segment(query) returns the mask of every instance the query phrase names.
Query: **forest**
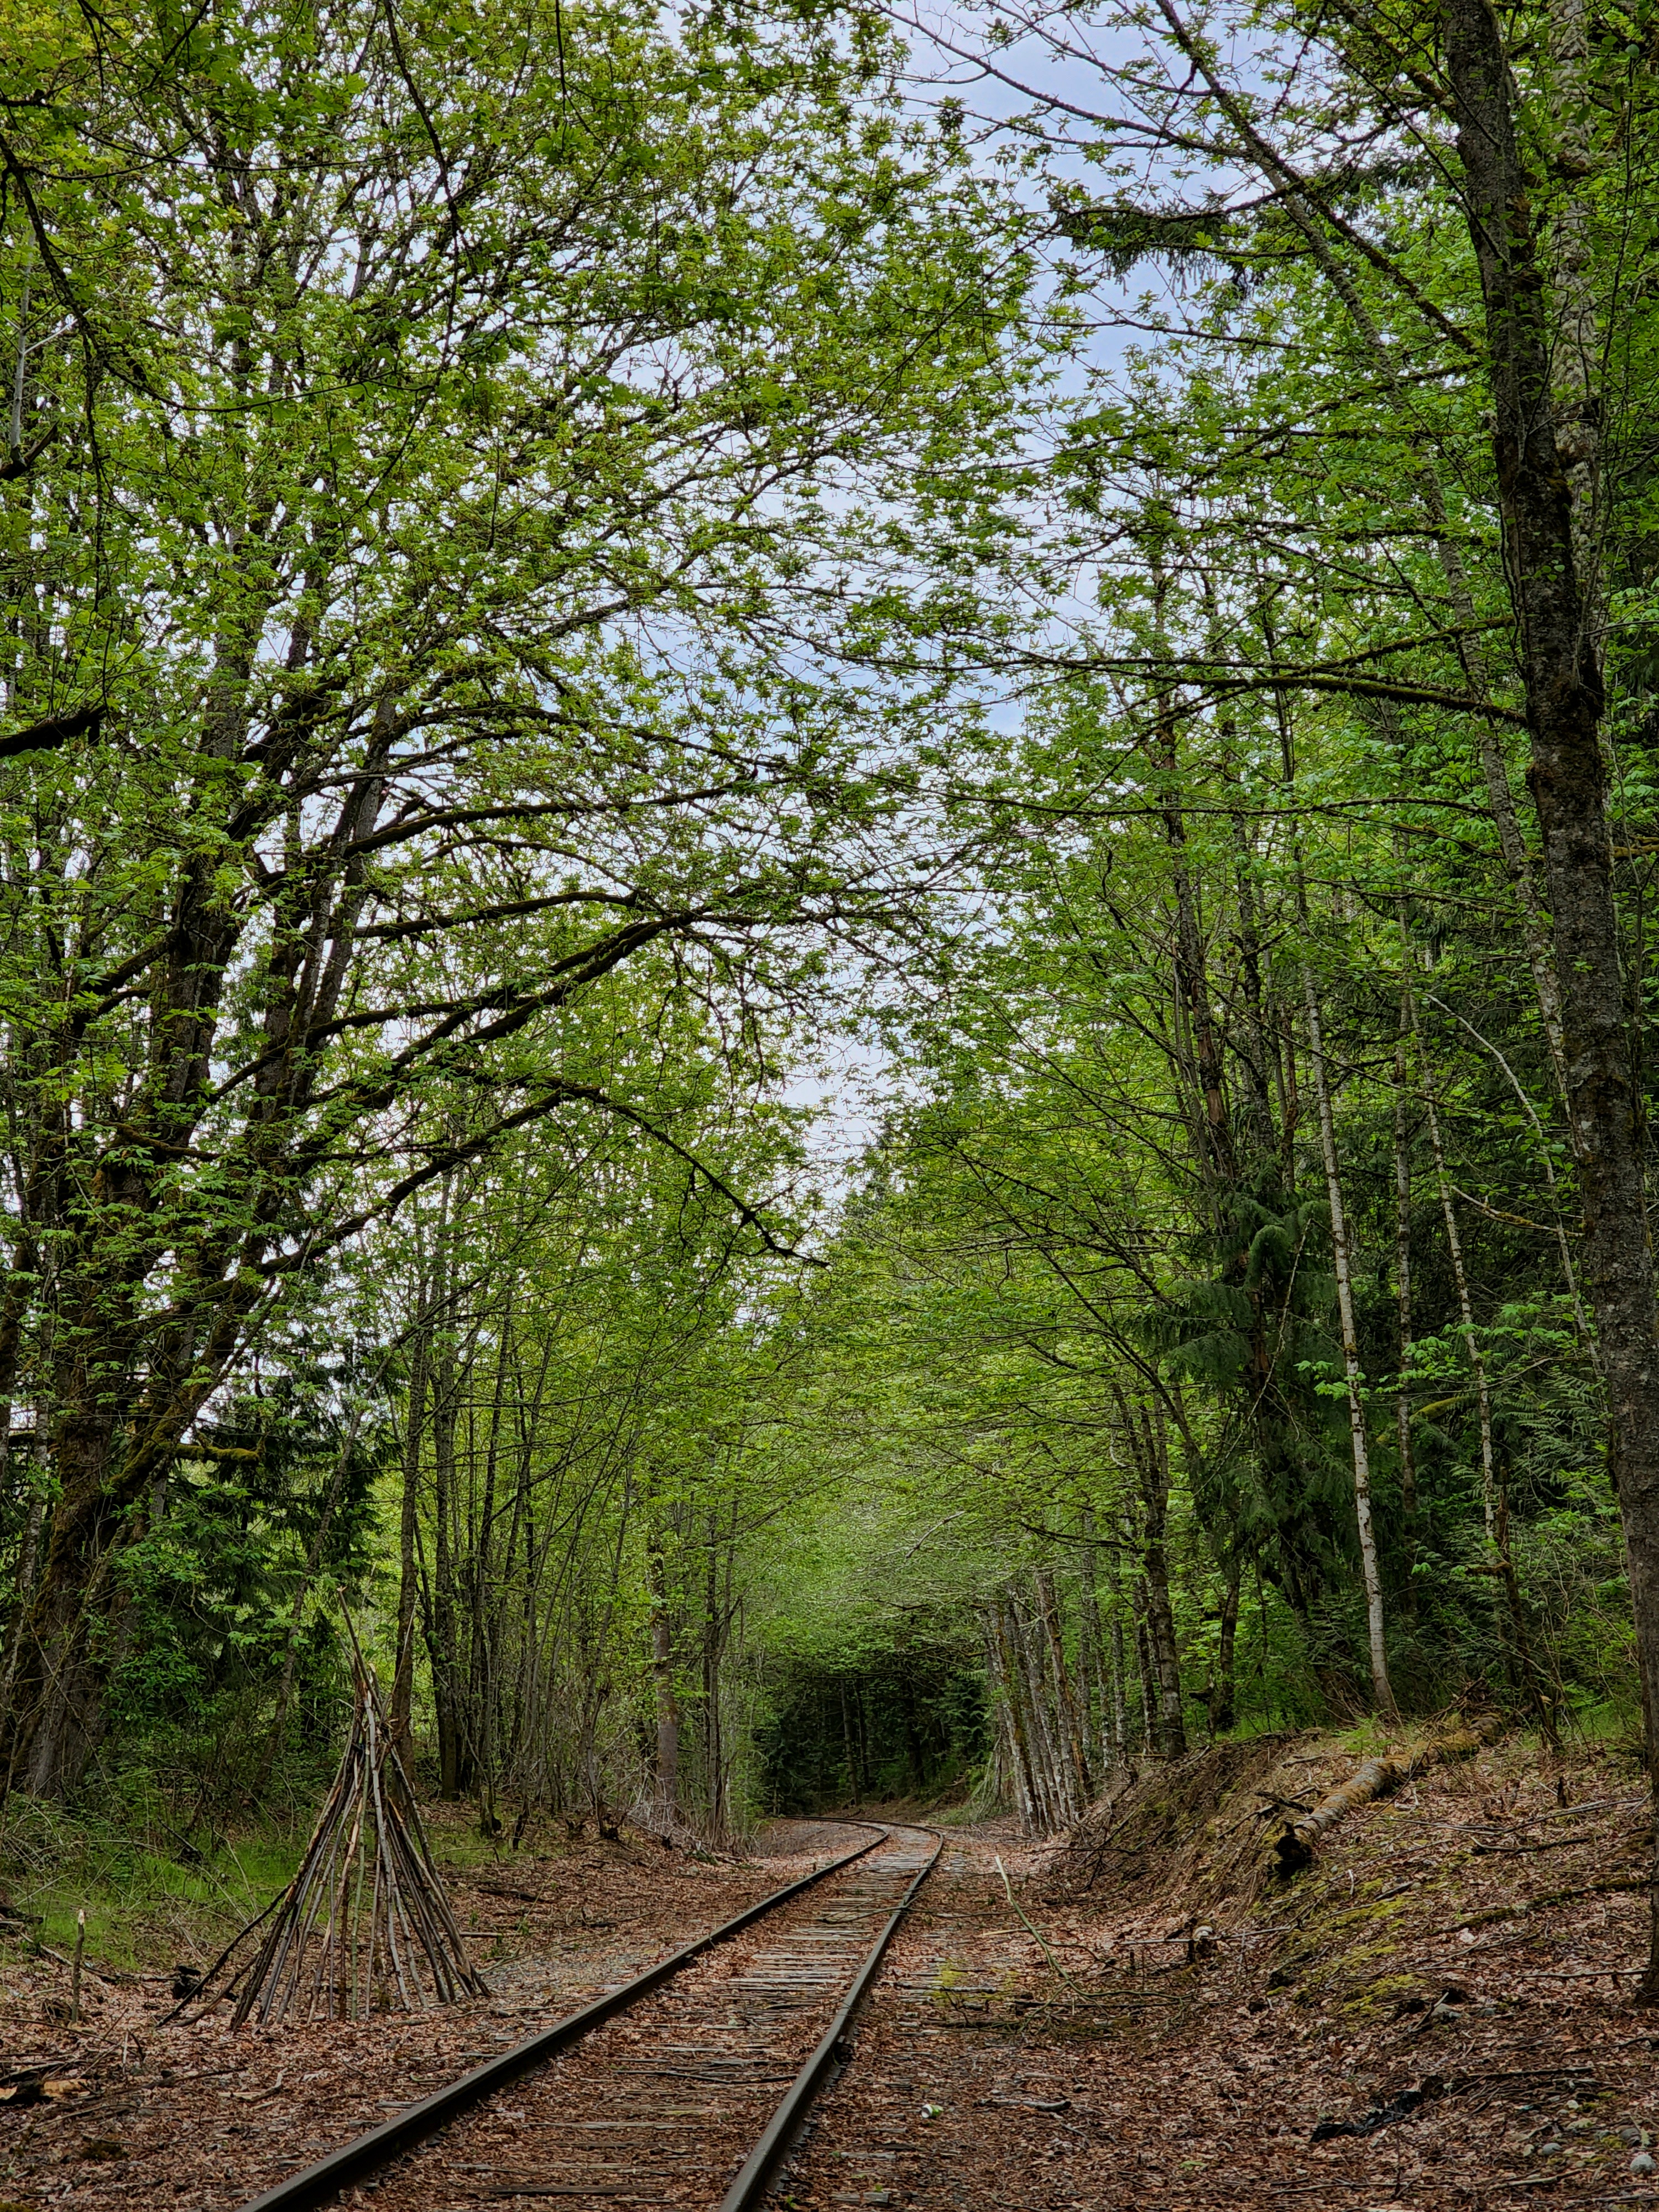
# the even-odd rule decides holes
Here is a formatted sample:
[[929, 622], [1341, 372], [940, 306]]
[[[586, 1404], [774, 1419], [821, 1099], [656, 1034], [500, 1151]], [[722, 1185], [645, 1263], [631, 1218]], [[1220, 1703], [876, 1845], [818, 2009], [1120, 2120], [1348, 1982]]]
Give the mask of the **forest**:
[[1659, 1320], [1649, 1225], [1646, 1019], [1659, 911], [1659, 19], [1636, 0], [969, 1], [938, 16], [847, 0], [8, 1], [0, 81], [0, 1845], [36, 1868], [94, 1830], [193, 1855], [307, 1828], [343, 1742], [360, 1642], [420, 1789], [506, 1845], [537, 1821], [729, 1847], [769, 1814], [946, 1800], [1066, 1831], [1118, 1770], [1289, 1727], [1490, 1712], [1548, 1747], [1641, 1735], [1659, 1703]]

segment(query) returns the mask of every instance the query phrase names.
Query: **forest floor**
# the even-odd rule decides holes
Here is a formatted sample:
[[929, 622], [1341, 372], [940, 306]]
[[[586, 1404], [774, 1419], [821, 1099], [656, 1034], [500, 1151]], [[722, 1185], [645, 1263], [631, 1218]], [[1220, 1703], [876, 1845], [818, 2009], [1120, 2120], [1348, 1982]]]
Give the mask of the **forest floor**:
[[794, 2207], [898, 2203], [930, 2212], [962, 2207], [1165, 2208], [1351, 2206], [1361, 2212], [1413, 2208], [1659, 2204], [1648, 2146], [1659, 2131], [1659, 2020], [1629, 2003], [1646, 1938], [1647, 1791], [1632, 1761], [1606, 1753], [1540, 1761], [1535, 1747], [1511, 1741], [1422, 1778], [1331, 1831], [1313, 1868], [1286, 1884], [1271, 1872], [1272, 1802], [1323, 1791], [1357, 1764], [1328, 1737], [1308, 1735], [1196, 1753], [1176, 1771], [1152, 1771], [1060, 1850], [1022, 1851], [984, 1833], [952, 1841], [865, 2014], [854, 2062], [824, 2102], [781, 2194]]
[[[1649, 2144], [1659, 2133], [1659, 2023], [1628, 2002], [1645, 1938], [1646, 1790], [1628, 1758], [1585, 1752], [1557, 1762], [1513, 1740], [1422, 1778], [1332, 1831], [1310, 1870], [1285, 1885], [1267, 1872], [1273, 1799], [1319, 1791], [1352, 1769], [1357, 1741], [1313, 1735], [1218, 1747], [1123, 1790], [1064, 1847], [1031, 1850], [1006, 1826], [949, 1828], [945, 1850], [863, 2014], [853, 2063], [825, 2099], [778, 2193], [783, 2204], [998, 2208], [1388, 2207], [1659, 2204]], [[262, 2187], [793, 1877], [846, 1832], [780, 1829], [767, 1856], [702, 1864], [642, 1841], [517, 1856], [456, 1875], [455, 1904], [493, 1982], [489, 2001], [439, 2014], [230, 2036], [221, 2024], [158, 2027], [172, 1997], [163, 1978], [94, 1983], [90, 2016], [76, 2028], [63, 2021], [68, 1972], [54, 1961], [0, 1951], [0, 2206], [229, 2211]]]
[[847, 1828], [830, 1823], [787, 1823], [750, 1859], [696, 1859], [641, 1838], [507, 1855], [477, 1865], [471, 1808], [435, 1807], [427, 1812], [436, 1856], [449, 1875], [453, 1907], [492, 1990], [489, 2000], [431, 2013], [228, 2033], [223, 2012], [192, 2025], [161, 2024], [174, 2005], [171, 1972], [102, 1968], [88, 1950], [81, 2025], [69, 2026], [70, 1965], [22, 1944], [0, 1945], [0, 2211], [172, 2205], [179, 2212], [223, 2212], [487, 2057], [495, 2056], [850, 1845]]

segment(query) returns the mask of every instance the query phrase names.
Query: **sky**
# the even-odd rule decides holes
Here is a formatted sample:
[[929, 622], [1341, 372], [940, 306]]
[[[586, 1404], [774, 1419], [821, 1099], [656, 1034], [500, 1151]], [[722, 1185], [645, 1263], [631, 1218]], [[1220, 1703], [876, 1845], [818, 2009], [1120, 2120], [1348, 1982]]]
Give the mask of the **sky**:
[[[959, 100], [965, 112], [964, 134], [986, 163], [1017, 161], [1035, 142], [1022, 124], [1039, 101], [1053, 100], [1097, 112], [1114, 104], [1110, 72], [1147, 47], [1145, 33], [1120, 27], [1096, 30], [1082, 10], [1056, 18], [1076, 52], [1057, 55], [1046, 38], [1031, 32], [991, 52], [986, 39], [990, 16], [966, 9], [900, 6], [887, 11], [910, 52], [906, 94], [918, 112], [932, 118], [945, 100]], [[787, 1102], [814, 1112], [811, 1155], [832, 1201], [845, 1192], [897, 1093], [915, 1089], [875, 1042], [840, 1035], [818, 1039], [812, 1065], [801, 1066], [786, 1090]], [[1158, 280], [1154, 270], [1142, 268], [1126, 283], [1103, 283], [1075, 361], [1054, 392], [1059, 402], [1080, 399], [1096, 380], [1122, 368], [1132, 343], [1145, 341], [1122, 320]], [[1042, 167], [1018, 178], [1018, 187], [1030, 204], [1043, 205], [1052, 179], [1104, 183], [1079, 149], [1091, 128], [1080, 114], [1055, 118], [1060, 136], [1049, 135]], [[1017, 727], [1024, 709], [1012, 690], [988, 702], [992, 724], [1006, 732]], [[1034, 426], [1034, 451], [1045, 433]], [[1071, 250], [1056, 240], [1055, 258]]]

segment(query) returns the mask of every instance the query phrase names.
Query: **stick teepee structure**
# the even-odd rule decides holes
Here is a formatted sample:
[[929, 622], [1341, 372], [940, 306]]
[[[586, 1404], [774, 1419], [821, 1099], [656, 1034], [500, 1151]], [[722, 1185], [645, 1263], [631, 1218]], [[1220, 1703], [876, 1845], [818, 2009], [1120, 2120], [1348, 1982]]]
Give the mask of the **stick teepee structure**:
[[349, 1742], [297, 1873], [277, 1905], [257, 1955], [231, 1982], [234, 2028], [252, 2019], [261, 2026], [289, 2019], [357, 2019], [379, 2011], [423, 2008], [487, 1993], [487, 1984], [470, 1964], [394, 1744], [375, 1677], [358, 1651], [354, 1666], [354, 1712]]

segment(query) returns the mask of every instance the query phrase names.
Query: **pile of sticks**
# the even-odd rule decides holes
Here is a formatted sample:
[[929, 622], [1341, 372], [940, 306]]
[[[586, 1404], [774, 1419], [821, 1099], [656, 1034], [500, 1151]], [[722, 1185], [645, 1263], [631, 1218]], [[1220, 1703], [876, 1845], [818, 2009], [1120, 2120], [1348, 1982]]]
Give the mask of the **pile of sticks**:
[[420, 1821], [412, 1791], [397, 1754], [375, 1678], [360, 1656], [354, 1670], [354, 1712], [349, 1742], [297, 1873], [277, 1904], [262, 1945], [246, 1971], [233, 1978], [233, 2027], [300, 2019], [358, 2019], [380, 2011], [420, 2009], [487, 1993], [487, 1986], [471, 1964]]

